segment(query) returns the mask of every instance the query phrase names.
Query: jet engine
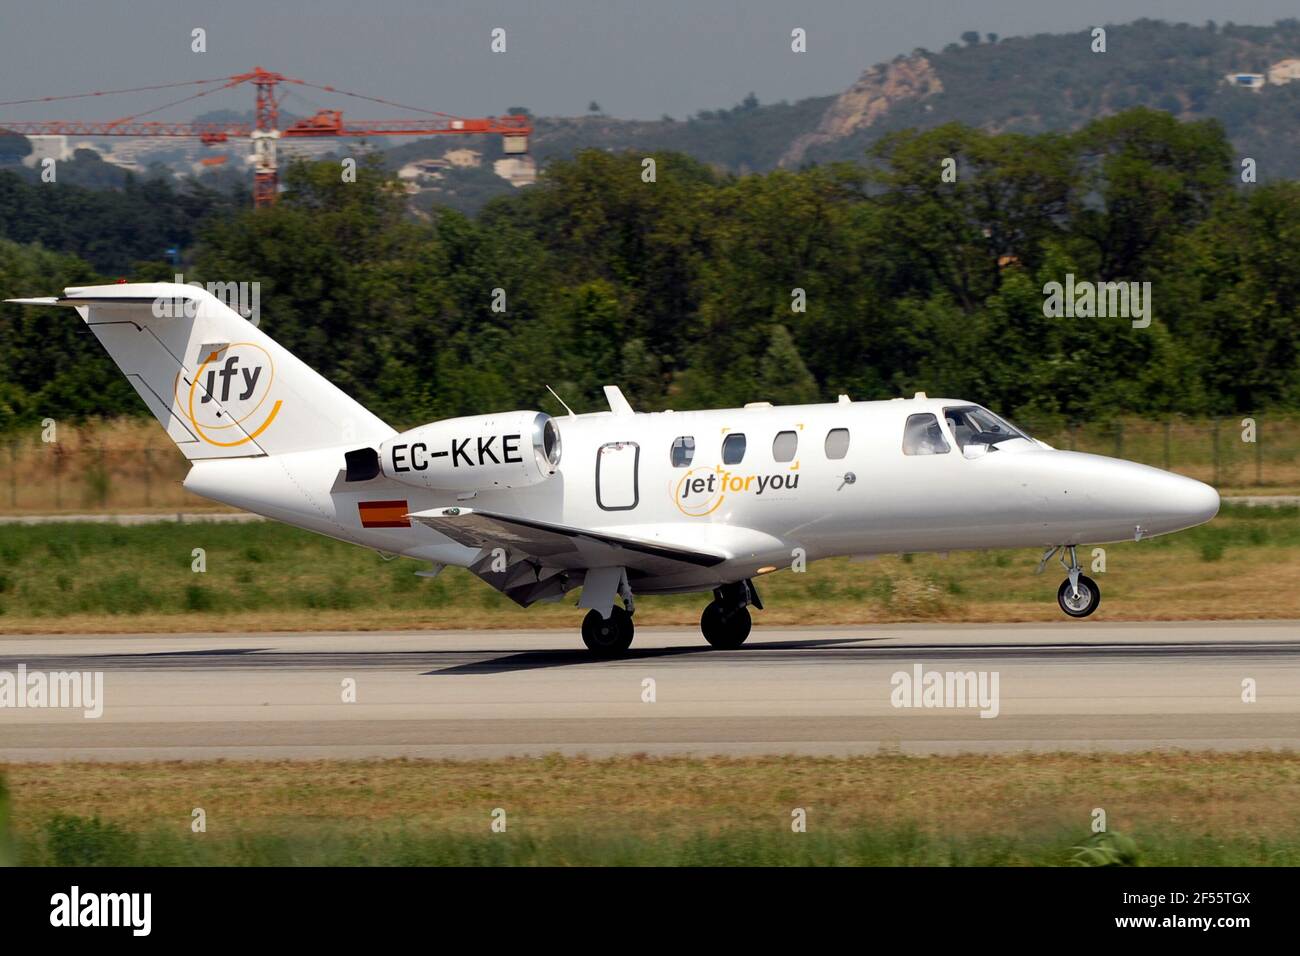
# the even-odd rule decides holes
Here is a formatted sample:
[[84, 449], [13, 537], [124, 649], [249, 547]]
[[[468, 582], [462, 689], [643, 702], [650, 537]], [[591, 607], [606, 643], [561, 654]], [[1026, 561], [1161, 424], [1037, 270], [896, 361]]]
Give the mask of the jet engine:
[[473, 491], [527, 487], [553, 476], [562, 457], [559, 429], [550, 415], [536, 411], [514, 411], [483, 416], [471, 416], [434, 422], [403, 432], [380, 444], [377, 450], [369, 449], [346, 453], [349, 481], [382, 475], [399, 482], [426, 488], [451, 491]]

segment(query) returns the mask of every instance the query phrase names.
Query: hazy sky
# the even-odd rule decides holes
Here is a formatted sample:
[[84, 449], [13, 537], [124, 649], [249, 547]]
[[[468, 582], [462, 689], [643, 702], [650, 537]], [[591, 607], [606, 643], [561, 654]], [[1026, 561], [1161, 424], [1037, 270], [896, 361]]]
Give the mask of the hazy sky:
[[[840, 92], [870, 65], [919, 47], [939, 49], [969, 29], [1005, 36], [1067, 31], [1147, 17], [1173, 21], [1265, 24], [1300, 13], [1294, 0], [802, 0], [326, 0], [0, 0], [0, 101], [231, 75], [259, 65], [310, 81], [465, 116], [494, 114], [518, 104], [547, 115], [582, 113], [594, 98], [610, 116], [652, 118], [734, 105], [752, 90], [764, 102]], [[187, 92], [172, 90], [100, 99], [0, 107], [0, 119], [113, 118], [164, 103]], [[297, 114], [325, 106], [342, 109], [352, 118], [400, 118], [414, 115], [393, 108], [309, 91], [285, 102]], [[251, 108], [251, 88], [214, 94], [149, 118], [184, 119], [211, 108]], [[790, 30], [798, 26], [808, 30], [808, 53], [790, 53]], [[507, 30], [507, 53], [489, 52], [489, 33], [495, 26]], [[190, 31], [197, 26], [207, 30], [208, 53], [191, 53]]]

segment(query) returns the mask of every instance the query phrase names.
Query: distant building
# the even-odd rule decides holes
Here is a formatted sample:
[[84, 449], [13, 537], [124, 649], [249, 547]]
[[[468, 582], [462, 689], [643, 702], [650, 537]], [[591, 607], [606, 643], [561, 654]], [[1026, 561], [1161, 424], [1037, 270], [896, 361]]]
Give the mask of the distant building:
[[101, 155], [101, 159], [105, 162], [127, 171], [135, 173], [143, 173], [147, 171], [146, 167], [143, 164], [126, 157], [111, 152]]
[[68, 139], [66, 135], [34, 135], [27, 137], [32, 147], [32, 152], [22, 160], [24, 166], [34, 168], [38, 166], [46, 159], [52, 159], [59, 163], [72, 158], [72, 151], [68, 145]]
[[1230, 73], [1225, 76], [1225, 80], [1231, 85], [1251, 89], [1257, 92], [1262, 89], [1266, 82], [1266, 78], [1264, 74], [1252, 73]]
[[1300, 59], [1295, 58], [1281, 60], [1268, 68], [1268, 82], [1273, 85], [1283, 85], [1300, 79]]
[[443, 158], [453, 166], [464, 168], [478, 168], [481, 164], [482, 152], [466, 148], [446, 151]]
[[450, 168], [450, 164], [444, 159], [439, 158], [435, 159], [420, 159], [404, 165], [397, 172], [398, 178], [404, 182], [413, 183], [424, 180], [438, 180], [444, 178], [444, 170]]
[[494, 161], [493, 170], [497, 176], [508, 181], [513, 187], [519, 187], [536, 183], [536, 164], [530, 155], [500, 158]]

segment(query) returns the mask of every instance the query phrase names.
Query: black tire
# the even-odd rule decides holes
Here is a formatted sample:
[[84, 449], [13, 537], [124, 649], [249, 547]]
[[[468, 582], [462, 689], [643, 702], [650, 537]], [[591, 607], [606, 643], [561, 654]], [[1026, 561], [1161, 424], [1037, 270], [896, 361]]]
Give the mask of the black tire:
[[1064, 613], [1074, 618], [1083, 618], [1092, 614], [1100, 604], [1100, 590], [1095, 581], [1084, 575], [1079, 575], [1078, 582], [1079, 593], [1077, 597], [1073, 595], [1068, 577], [1058, 589], [1058, 603]]
[[619, 656], [628, 650], [634, 638], [634, 626], [631, 615], [623, 608], [614, 606], [608, 620], [602, 618], [598, 611], [592, 609], [584, 619], [581, 630], [584, 643], [595, 655], [605, 657]]
[[701, 620], [701, 630], [706, 640], [711, 646], [721, 649], [735, 649], [740, 647], [748, 637], [752, 626], [752, 621], [748, 609], [744, 607], [730, 607], [714, 600], [704, 610]]

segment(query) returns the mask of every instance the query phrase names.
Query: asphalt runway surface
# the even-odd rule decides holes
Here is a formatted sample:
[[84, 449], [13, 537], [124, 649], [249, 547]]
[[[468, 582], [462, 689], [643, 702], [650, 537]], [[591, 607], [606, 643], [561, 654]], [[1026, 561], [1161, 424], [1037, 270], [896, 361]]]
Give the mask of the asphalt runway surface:
[[[693, 628], [641, 628], [628, 658], [592, 662], [574, 631], [460, 631], [392, 633], [0, 636], [0, 682], [6, 673], [98, 672], [103, 674], [103, 716], [88, 719], [82, 709], [0, 706], [0, 761], [425, 757], [470, 758], [546, 754], [841, 754], [1180, 749], [1293, 749], [1300, 745], [1300, 622], [1087, 624], [1065, 621], [1045, 625], [888, 625], [835, 628], [757, 628], [744, 649], [712, 651]], [[926, 699], [904, 693], [900, 674], [911, 676], [920, 673], [984, 675], [988, 702], [997, 676], [996, 717], [991, 706], [895, 706]], [[1243, 701], [1243, 686], [1254, 686], [1255, 700]], [[343, 700], [351, 681], [356, 701]]]

